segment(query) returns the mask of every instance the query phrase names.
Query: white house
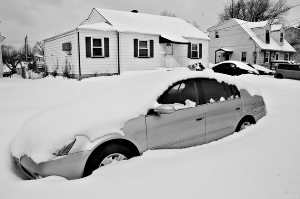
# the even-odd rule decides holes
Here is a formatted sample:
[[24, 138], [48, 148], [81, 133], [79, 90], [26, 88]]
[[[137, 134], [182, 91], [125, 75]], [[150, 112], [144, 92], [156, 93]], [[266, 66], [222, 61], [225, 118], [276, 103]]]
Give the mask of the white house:
[[210, 39], [210, 48], [209, 52], [210, 58], [209, 57], [210, 63], [216, 63], [227, 60], [234, 60], [269, 66], [270, 61], [275, 60], [290, 60], [296, 51], [284, 38], [284, 30], [282, 25], [271, 25], [269, 21], [255, 22], [249, 22], [233, 18], [230, 20], [211, 27], [208, 30]]
[[1, 47], [2, 43], [1, 45], [2, 41], [6, 38], [2, 35], [1, 34], [0, 32], [0, 78], [3, 77], [3, 65], [2, 54]]
[[45, 46], [45, 61], [49, 71], [54, 70], [57, 66], [61, 67], [67, 63], [71, 67], [70, 72], [75, 78], [82, 78], [99, 74], [119, 74], [124, 71], [133, 70], [143, 70], [156, 69], [162, 67], [174, 67], [179, 66], [186, 67], [192, 60], [199, 61], [205, 66], [208, 66], [209, 60], [209, 37], [201, 31], [182, 19], [178, 18], [146, 14], [134, 12], [128, 12], [94, 8], [86, 20], [76, 28], [49, 37], [44, 40]]

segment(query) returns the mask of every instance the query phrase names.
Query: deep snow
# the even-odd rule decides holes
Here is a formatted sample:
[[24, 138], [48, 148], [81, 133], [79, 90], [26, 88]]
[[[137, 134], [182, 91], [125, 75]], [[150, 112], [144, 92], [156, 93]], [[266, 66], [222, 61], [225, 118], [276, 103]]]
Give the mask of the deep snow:
[[[267, 107], [267, 115], [256, 124], [242, 131], [210, 144], [179, 150], [163, 150], [147, 151], [141, 156], [125, 161], [112, 164], [97, 170], [90, 176], [83, 179], [68, 181], [60, 177], [53, 176], [40, 180], [24, 181], [17, 174], [12, 164], [9, 150], [12, 139], [27, 119], [41, 110], [50, 106], [54, 106], [93, 95], [107, 85], [116, 83], [117, 81], [104, 77], [86, 79], [81, 82], [59, 78], [50, 78], [34, 80], [25, 80], [17, 78], [0, 78], [0, 85], [0, 170], [0, 198], [231, 198], [300, 198], [300, 140], [299, 125], [300, 107], [299, 103], [300, 93], [300, 81], [284, 79], [280, 80], [267, 76], [243, 75], [239, 77], [256, 85], [260, 88]], [[103, 87], [94, 82], [103, 81]], [[50, 119], [48, 126], [55, 125]]]

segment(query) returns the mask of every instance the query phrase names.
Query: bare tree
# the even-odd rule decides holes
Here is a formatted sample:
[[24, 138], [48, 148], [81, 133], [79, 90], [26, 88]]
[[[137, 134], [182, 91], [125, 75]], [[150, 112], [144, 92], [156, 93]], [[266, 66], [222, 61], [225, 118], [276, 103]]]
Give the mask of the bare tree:
[[234, 18], [252, 22], [256, 22], [260, 21], [271, 20], [271, 23], [283, 23], [288, 12], [291, 6], [287, 5], [287, 0], [269, 1], [271, 0], [230, 0], [224, 4], [224, 10], [219, 14], [219, 22], [221, 22]]
[[166, 9], [159, 14], [162, 16], [174, 17], [178, 17], [177, 16], [176, 14], [171, 12]]
[[[166, 9], [160, 13], [161, 16], [176, 17], [178, 16], [176, 14], [171, 12]], [[191, 24], [198, 29], [200, 29], [200, 26], [196, 23], [198, 22], [193, 21], [195, 22], [192, 23], [186, 20], [186, 22], [190, 23]]]
[[20, 56], [20, 52], [13, 47], [14, 46], [7, 45], [3, 45], [1, 46], [2, 54], [3, 63], [7, 65], [7, 67], [11, 70], [13, 74], [16, 73], [16, 69], [17, 65], [21, 62]]

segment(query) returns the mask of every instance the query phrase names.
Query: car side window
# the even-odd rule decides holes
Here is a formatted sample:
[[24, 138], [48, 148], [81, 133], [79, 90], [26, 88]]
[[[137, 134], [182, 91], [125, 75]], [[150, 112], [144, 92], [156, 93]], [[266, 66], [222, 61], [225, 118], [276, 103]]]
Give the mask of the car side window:
[[224, 82], [220, 83], [216, 80], [212, 79], [202, 79], [201, 82], [204, 98], [204, 102], [207, 103], [211, 103], [220, 102], [228, 100], [230, 100], [232, 95], [230, 86]]
[[186, 100], [189, 100], [198, 104], [199, 101], [198, 96], [198, 92], [197, 85], [195, 80], [187, 80], [175, 84], [170, 87], [157, 101], [161, 104], [175, 104], [177, 103], [182, 104], [186, 104]]
[[240, 97], [240, 93], [238, 89], [235, 87], [237, 86], [231, 85], [230, 86], [232, 93], [233, 98], [239, 98]]

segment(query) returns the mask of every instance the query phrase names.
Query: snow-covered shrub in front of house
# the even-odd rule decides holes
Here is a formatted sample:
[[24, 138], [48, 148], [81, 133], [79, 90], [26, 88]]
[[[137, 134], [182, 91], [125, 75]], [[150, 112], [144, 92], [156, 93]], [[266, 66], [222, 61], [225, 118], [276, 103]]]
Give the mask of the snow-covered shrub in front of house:
[[[149, 109], [158, 107], [157, 98], [174, 83], [181, 80], [201, 77], [215, 79], [218, 81], [236, 85], [239, 90], [246, 89], [250, 95], [261, 95], [259, 89], [251, 84], [236, 77], [204, 71], [200, 73], [191, 71], [179, 70], [173, 71], [149, 73], [140, 75], [130, 76], [106, 77], [108, 82], [113, 78], [122, 78], [118, 83], [108, 87], [98, 93], [80, 100], [78, 100], [39, 112], [27, 120], [17, 134], [11, 145], [11, 150], [13, 155], [18, 158], [24, 155], [28, 156], [37, 163], [45, 162], [55, 157], [53, 154], [74, 140], [79, 135], [87, 137], [90, 141], [94, 141], [99, 138], [109, 134], [117, 133], [123, 135], [122, 129], [127, 121], [138, 117], [142, 115], [146, 115]], [[193, 102], [186, 102], [186, 106], [193, 106]]]
[[189, 69], [193, 71], [201, 71], [205, 69], [205, 68], [200, 61], [191, 61], [188, 66]]

